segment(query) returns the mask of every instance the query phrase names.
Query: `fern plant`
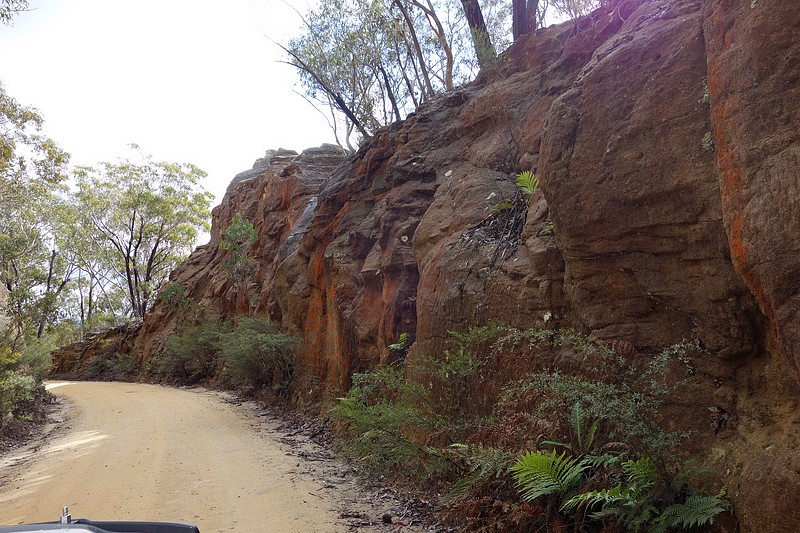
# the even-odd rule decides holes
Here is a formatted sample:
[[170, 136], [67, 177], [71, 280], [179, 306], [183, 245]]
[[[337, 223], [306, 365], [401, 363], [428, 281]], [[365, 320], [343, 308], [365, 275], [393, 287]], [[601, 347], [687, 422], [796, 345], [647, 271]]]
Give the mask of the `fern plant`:
[[529, 171], [525, 171], [517, 174], [515, 184], [519, 187], [522, 192], [530, 196], [538, 189], [539, 183], [533, 172]]
[[596, 520], [611, 520], [631, 532], [647, 531], [651, 533], [665, 533], [669, 531], [691, 531], [712, 523], [715, 516], [727, 510], [727, 504], [722, 493], [715, 496], [690, 495], [682, 502], [677, 502], [660, 509], [656, 502], [654, 488], [658, 479], [658, 473], [652, 460], [646, 456], [637, 460], [628, 460], [621, 464], [621, 481], [612, 487], [580, 493], [567, 500], [559, 510], [563, 512], [573, 512], [579, 509], [590, 511], [589, 518]]
[[583, 455], [591, 453], [593, 450], [595, 440], [595, 436], [599, 427], [600, 419], [595, 419], [586, 426], [588, 416], [585, 410], [581, 405], [580, 402], [576, 402], [571, 411], [569, 419], [570, 435], [570, 442], [561, 442], [549, 440], [542, 441], [540, 445], [561, 447], [566, 449], [575, 454]]
[[658, 478], [655, 466], [650, 458], [644, 457], [637, 460], [629, 460], [621, 463], [620, 468], [624, 480], [612, 487], [584, 492], [569, 499], [561, 507], [560, 511], [569, 511], [579, 508], [592, 512], [589, 517], [596, 520], [613, 519], [632, 531], [638, 531], [658, 515], [658, 511], [653, 502], [653, 488]]
[[729, 510], [729, 505], [725, 498], [724, 492], [714, 496], [696, 495], [691, 495], [682, 503], [673, 504], [664, 509], [656, 521], [654, 527], [649, 530], [653, 533], [664, 533], [673, 529], [678, 528], [688, 531], [712, 524], [716, 516]]
[[578, 487], [585, 471], [592, 465], [584, 458], [578, 458], [568, 455], [563, 451], [559, 456], [554, 449], [549, 454], [540, 451], [528, 452], [512, 466], [511, 471], [521, 491], [521, 495], [524, 500], [531, 501], [537, 498], [554, 494], [561, 496], [567, 494]]
[[470, 496], [493, 479], [501, 478], [508, 475], [509, 469], [513, 461], [513, 455], [509, 451], [493, 447], [473, 446], [458, 443], [450, 445], [447, 449], [449, 453], [466, 464], [468, 468], [468, 474], [457, 481], [452, 487], [449, 493], [443, 497], [442, 504], [449, 505], [464, 500]]

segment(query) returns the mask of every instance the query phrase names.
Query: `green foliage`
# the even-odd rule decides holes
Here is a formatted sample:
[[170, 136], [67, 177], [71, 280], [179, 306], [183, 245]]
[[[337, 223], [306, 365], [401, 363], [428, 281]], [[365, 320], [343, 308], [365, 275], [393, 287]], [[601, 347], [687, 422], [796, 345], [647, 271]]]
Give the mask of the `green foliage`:
[[512, 331], [500, 343], [525, 340], [538, 345], [543, 340], [587, 354], [594, 365], [587, 374], [597, 376], [591, 379], [564, 374], [557, 370], [534, 372], [506, 386], [500, 400], [501, 408], [513, 409], [515, 404], [536, 400], [531, 413], [532, 418], [553, 420], [560, 427], [575, 429], [570, 417], [578, 408], [584, 419], [598, 422], [599, 426], [593, 433], [593, 438], [598, 437], [601, 429], [604, 442], [617, 442], [659, 460], [663, 459], [666, 452], [676, 445], [683, 436], [664, 431], [656, 421], [663, 398], [671, 391], [665, 380], [666, 366], [680, 353], [693, 348], [687, 344], [680, 344], [669, 347], [652, 357], [643, 368], [637, 368], [626, 359], [607, 349], [587, 342], [585, 338], [572, 331], [550, 332], [550, 338], [543, 338], [541, 333]]
[[542, 228], [539, 233], [539, 235], [546, 236], [554, 235], [555, 233], [555, 228], [553, 223], [546, 223]]
[[255, 390], [267, 389], [278, 395], [286, 395], [293, 376], [295, 351], [298, 343], [296, 338], [281, 332], [276, 324], [263, 318], [237, 317], [234, 324], [225, 322], [191, 325], [183, 329], [180, 335], [173, 335], [168, 338], [162, 351], [153, 363], [153, 370], [162, 376], [190, 384], [205, 380], [219, 380], [230, 386]]
[[220, 248], [230, 251], [230, 255], [224, 266], [228, 273], [229, 279], [238, 293], [247, 293], [250, 284], [257, 267], [250, 254], [252, 247], [256, 240], [256, 234], [253, 224], [239, 213], [236, 213], [227, 229], [223, 233], [223, 237]]
[[79, 167], [74, 174], [78, 188], [76, 195], [77, 207], [87, 227], [92, 228], [92, 245], [85, 251], [103, 259], [103, 274], [125, 289], [129, 313], [141, 319], [153, 303], [154, 296], [165, 282], [169, 273], [193, 248], [200, 230], [208, 231], [209, 225], [211, 194], [205, 191], [200, 184], [206, 173], [190, 163], [181, 164], [155, 161], [139, 152], [134, 144], [135, 159], [112, 163], [104, 162], [99, 170], [88, 167]]
[[55, 221], [60, 210], [59, 194], [63, 189], [62, 181], [66, 178], [68, 157], [53, 141], [41, 134], [43, 120], [36, 110], [22, 105], [9, 95], [0, 83], [0, 281], [8, 292], [0, 303], [0, 316], [8, 316], [11, 321], [10, 327], [16, 338], [14, 342], [19, 345], [25, 338], [42, 334], [44, 326], [52, 321], [54, 305], [61, 287], [56, 281], [70, 274], [62, 258], [49, 244], [57, 227]]
[[0, 435], [4, 435], [9, 427], [18, 421], [27, 419], [36, 407], [34, 401], [43, 391], [40, 382], [22, 368], [19, 363], [21, 354], [12, 350], [9, 346], [0, 346]]
[[33, 399], [36, 386], [36, 382], [32, 376], [22, 374], [18, 371], [6, 370], [0, 372], [0, 427], [19, 416], [19, 407]]
[[228, 227], [223, 233], [223, 239], [219, 246], [223, 249], [230, 250], [234, 260], [240, 260], [242, 256], [246, 257], [256, 238], [256, 233], [253, 224], [248, 220], [243, 217], [241, 213], [236, 213]]
[[[670, 522], [666, 527], [690, 529], [697, 521], [681, 505], [694, 495], [687, 485], [690, 469], [667, 467], [668, 457], [682, 436], [662, 430], [656, 421], [662, 400], [670, 390], [664, 375], [670, 362], [685, 359], [692, 346], [685, 343], [671, 346], [640, 363], [569, 330], [522, 330], [491, 324], [461, 333], [451, 332], [453, 344], [437, 357], [417, 357], [405, 363], [405, 367], [387, 366], [353, 376], [353, 388], [331, 411], [338, 424], [341, 450], [346, 457], [358, 461], [366, 474], [384, 479], [422, 482], [429, 488], [450, 485], [441, 503], [453, 506], [451, 518], [469, 511], [492, 517], [501, 531], [512, 508], [526, 528], [551, 527], [570, 521], [580, 528], [614, 524], [631, 531], [656, 528], [680, 510], [686, 522]], [[563, 354], [567, 351], [583, 362], [581, 377], [554, 370], [542, 370], [526, 373], [523, 368], [543, 359], [543, 354]], [[502, 516], [492, 513], [493, 508], [506, 509]], [[534, 449], [519, 458], [518, 449]], [[699, 503], [691, 500], [701, 519]], [[717, 508], [708, 500], [708, 513]]]
[[569, 419], [570, 438], [569, 442], [545, 441], [539, 443], [543, 446], [555, 446], [564, 448], [573, 453], [582, 454], [588, 454], [593, 451], [594, 439], [598, 429], [600, 420], [587, 421], [586, 413], [581, 404], [576, 402], [570, 414]]
[[414, 399], [428, 394], [424, 388], [407, 380], [400, 369], [392, 367], [384, 367], [372, 372], [353, 375], [353, 386], [346, 397], [340, 399], [331, 412], [332, 417], [341, 424], [344, 437], [339, 450], [344, 457], [358, 462], [368, 477], [388, 476], [394, 478], [425, 476], [432, 464], [439, 465], [438, 457], [430, 453], [423, 444], [415, 441], [412, 434], [415, 429], [435, 430], [441, 427], [441, 421], [427, 412], [424, 406], [417, 405]]
[[722, 493], [714, 496], [692, 495], [686, 498], [684, 502], [672, 504], [663, 510], [656, 521], [656, 527], [651, 530], [656, 533], [665, 532], [678, 528], [684, 530], [690, 530], [702, 526], [712, 524], [716, 516], [729, 510], [729, 504]]
[[499, 480], [506, 476], [514, 461], [514, 456], [512, 452], [495, 447], [473, 446], [457, 443], [450, 446], [445, 450], [466, 464], [465, 470], [466, 475], [454, 483], [451, 489], [442, 499], [443, 504], [448, 505], [467, 499], [494, 480]]
[[224, 363], [223, 377], [232, 385], [260, 389], [267, 386], [275, 393], [287, 394], [294, 368], [294, 356], [297, 345], [297, 339], [279, 331], [277, 324], [263, 319], [248, 317], [240, 317], [232, 331], [221, 335], [218, 342], [219, 354]]
[[702, 148], [706, 151], [713, 151], [715, 147], [714, 137], [712, 132], [708, 130], [703, 136], [701, 140], [701, 144]]
[[576, 495], [568, 500], [562, 505], [561, 510], [566, 511], [581, 507], [596, 511], [589, 517], [599, 520], [613, 518], [619, 523], [632, 530], [638, 530], [657, 516], [658, 510], [653, 503], [653, 487], [658, 479], [658, 475], [654, 464], [647, 456], [636, 460], [629, 460], [621, 463], [617, 471], [609, 473], [611, 476], [622, 477], [625, 481], [610, 488], [604, 488], [600, 490], [592, 490]]
[[185, 286], [177, 283], [169, 283], [159, 292], [159, 298], [169, 313], [175, 313], [178, 329], [185, 327], [186, 323], [191, 323], [199, 318], [202, 313], [198, 305], [187, 295]]
[[45, 334], [40, 337], [27, 340], [27, 341], [22, 349], [19, 361], [20, 366], [26, 369], [32, 376], [38, 380], [44, 379], [49, 371], [52, 361], [52, 352], [69, 343], [78, 340], [78, 332], [68, 324], [61, 324], [57, 327], [50, 330]]
[[[609, 488], [589, 490], [573, 496], [562, 505], [561, 511], [574, 511], [581, 508], [590, 511], [589, 518], [604, 521], [610, 520], [629, 531], [636, 532], [640, 531], [661, 532], [680, 530], [689, 531], [702, 526], [711, 524], [716, 516], [728, 510], [728, 504], [723, 493], [713, 496], [697, 495], [683, 484], [680, 491], [674, 492], [656, 491], [660, 476], [655, 465], [649, 457], [643, 457], [636, 460], [631, 459], [621, 463], [618, 469], [606, 473], [610, 478], [618, 480], [617, 484]], [[686, 471], [682, 471], [676, 478], [682, 477]]]
[[[287, 63], [297, 68], [304, 91], [311, 103], [331, 109], [330, 123], [338, 142], [352, 150], [361, 138], [369, 137], [379, 128], [401, 119], [435, 95], [467, 82], [477, 70], [478, 51], [483, 59], [495, 56], [490, 42], [502, 42], [503, 38], [493, 35], [490, 39], [484, 31], [471, 32], [462, 5], [433, 0], [331, 0], [317, 4], [303, 16], [303, 33], [290, 41], [284, 49], [287, 55]], [[502, 17], [502, 10], [493, 10], [488, 26], [490, 33], [499, 27], [493, 22]]]
[[515, 183], [525, 195], [531, 196], [539, 187], [539, 182], [532, 171], [524, 171], [518, 174], [517, 174]]
[[539, 451], [529, 452], [519, 459], [511, 469], [515, 479], [520, 488], [523, 499], [530, 501], [543, 496], [554, 494], [565, 495], [577, 488], [581, 481], [585, 470], [589, 467], [589, 463], [584, 459], [571, 456], [564, 452], [559, 455], [553, 450], [549, 454]]
[[157, 373], [177, 380], [183, 383], [192, 384], [204, 379], [213, 378], [218, 368], [218, 356], [221, 336], [231, 331], [231, 326], [226, 323], [206, 323], [186, 328], [182, 335], [171, 335], [167, 340], [161, 353], [155, 360], [154, 367]]
[[407, 343], [409, 339], [409, 335], [407, 332], [403, 332], [399, 337], [398, 342], [394, 343], [388, 345], [388, 350], [396, 352], [401, 352], [405, 351], [407, 347]]
[[159, 294], [160, 299], [167, 309], [168, 311], [172, 312], [176, 311], [181, 312], [185, 312], [190, 306], [191, 302], [190, 298], [186, 295], [186, 291], [185, 286], [175, 283], [171, 283], [166, 285]]

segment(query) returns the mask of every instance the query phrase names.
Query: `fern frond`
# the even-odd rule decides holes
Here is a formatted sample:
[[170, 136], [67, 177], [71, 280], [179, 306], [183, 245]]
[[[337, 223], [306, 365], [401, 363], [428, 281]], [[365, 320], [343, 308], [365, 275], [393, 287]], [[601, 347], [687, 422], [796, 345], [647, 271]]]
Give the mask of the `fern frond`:
[[655, 465], [649, 457], [645, 456], [637, 460], [628, 460], [622, 464], [622, 469], [626, 476], [629, 484], [635, 491], [640, 493], [644, 490], [651, 488], [658, 479], [658, 473]]
[[507, 472], [512, 462], [512, 457], [509, 452], [496, 448], [471, 447], [461, 444], [455, 444], [450, 446], [451, 451], [466, 461], [472, 469], [470, 474], [456, 482], [448, 494], [443, 497], [442, 503], [451, 504], [466, 498], [472, 490], [487, 482], [493, 477], [499, 477]]
[[602, 455], [586, 455], [583, 459], [589, 468], [607, 468], [617, 466], [623, 460], [621, 455], [604, 454]]
[[501, 202], [492, 206], [491, 208], [493, 212], [497, 212], [509, 209], [512, 209], [515, 205], [510, 202], [505, 201], [507, 202]]
[[511, 471], [520, 490], [523, 500], [531, 501], [541, 496], [557, 493], [565, 494], [579, 484], [584, 471], [588, 468], [588, 463], [575, 457], [567, 456], [565, 452], [558, 456], [554, 450], [549, 454], [538, 452], [529, 452], [521, 458], [512, 466]]
[[663, 523], [668, 527], [692, 528], [713, 523], [714, 517], [727, 510], [727, 503], [719, 496], [706, 496], [694, 495], [688, 497], [683, 503], [673, 504], [664, 509], [656, 523]]
[[525, 171], [518, 174], [517, 175], [515, 184], [524, 192], [529, 195], [538, 189], [539, 185], [538, 179], [535, 176], [532, 171]]
[[569, 499], [562, 505], [561, 510], [570, 510], [579, 507], [585, 507], [590, 510], [598, 506], [608, 513], [608, 507], [623, 501], [628, 501], [631, 497], [628, 491], [624, 490], [621, 485], [617, 485], [609, 489], [595, 490], [579, 494]]

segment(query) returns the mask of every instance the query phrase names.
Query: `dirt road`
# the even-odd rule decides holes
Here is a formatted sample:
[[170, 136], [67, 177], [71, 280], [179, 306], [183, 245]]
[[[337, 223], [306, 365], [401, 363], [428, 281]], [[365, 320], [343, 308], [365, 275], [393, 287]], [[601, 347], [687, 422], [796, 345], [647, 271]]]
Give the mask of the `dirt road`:
[[328, 532], [349, 531], [342, 518], [342, 501], [352, 497], [345, 487], [311, 474], [292, 453], [275, 438], [274, 423], [257, 416], [252, 407], [233, 405], [214, 393], [200, 389], [186, 390], [144, 384], [64, 382], [50, 384], [51, 392], [64, 399], [66, 410], [54, 436], [37, 448], [0, 459], [0, 525], [57, 519], [62, 506], [68, 505], [73, 516], [100, 519], [184, 521], [197, 524], [202, 533], [227, 532]]

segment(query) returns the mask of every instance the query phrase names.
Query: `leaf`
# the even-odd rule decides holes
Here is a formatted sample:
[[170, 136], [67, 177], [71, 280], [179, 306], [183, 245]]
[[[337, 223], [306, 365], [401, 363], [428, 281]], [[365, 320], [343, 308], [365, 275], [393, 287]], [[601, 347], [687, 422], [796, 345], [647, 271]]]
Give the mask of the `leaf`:
[[719, 495], [709, 496], [691, 495], [683, 503], [673, 504], [664, 509], [657, 523], [662, 523], [669, 527], [674, 527], [689, 528], [712, 524], [715, 516], [728, 510], [728, 506]]
[[460, 444], [453, 444], [448, 449], [468, 462], [471, 468], [471, 473], [455, 483], [450, 491], [441, 501], [445, 504], [451, 504], [464, 499], [469, 496], [471, 491], [490, 480], [494, 476], [500, 476], [507, 471], [511, 461], [511, 456], [509, 452], [496, 448], [473, 447]]
[[531, 501], [541, 496], [557, 493], [565, 494], [579, 484], [583, 473], [588, 467], [587, 463], [574, 457], [567, 456], [565, 452], [558, 456], [554, 450], [549, 454], [538, 452], [529, 452], [517, 461], [511, 469], [513, 475], [521, 491], [523, 499]]
[[539, 185], [538, 179], [535, 176], [532, 171], [525, 171], [518, 174], [517, 175], [515, 184], [526, 194], [530, 195], [538, 189]]

